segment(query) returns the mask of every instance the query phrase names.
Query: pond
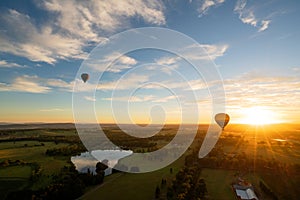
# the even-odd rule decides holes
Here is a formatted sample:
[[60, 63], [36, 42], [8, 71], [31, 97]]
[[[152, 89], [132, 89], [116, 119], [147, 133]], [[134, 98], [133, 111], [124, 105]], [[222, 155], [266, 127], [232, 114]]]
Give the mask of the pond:
[[[89, 169], [91, 173], [95, 174], [96, 166], [97, 162], [105, 160], [109, 161], [108, 162], [108, 168], [104, 171], [105, 175], [106, 176], [111, 174], [112, 172], [112, 168], [117, 164], [119, 159], [123, 158], [132, 154], [133, 152], [129, 150], [96, 150], [94, 151], [81, 153], [79, 156], [72, 156], [71, 159], [72, 162], [75, 166], [77, 171], [81, 172], [82, 173], [87, 173]], [[99, 158], [99, 160], [98, 161], [95, 157]]]

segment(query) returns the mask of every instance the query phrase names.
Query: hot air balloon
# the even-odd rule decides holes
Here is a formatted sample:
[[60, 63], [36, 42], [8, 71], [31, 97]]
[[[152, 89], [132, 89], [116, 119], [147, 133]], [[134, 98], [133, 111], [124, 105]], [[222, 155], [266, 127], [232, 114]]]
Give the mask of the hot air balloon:
[[215, 115], [215, 120], [218, 125], [222, 128], [223, 131], [225, 127], [228, 123], [230, 119], [229, 115], [225, 113], [219, 113]]
[[89, 78], [89, 74], [85, 73], [83, 73], [82, 72], [81, 77], [84, 82], [85, 83]]

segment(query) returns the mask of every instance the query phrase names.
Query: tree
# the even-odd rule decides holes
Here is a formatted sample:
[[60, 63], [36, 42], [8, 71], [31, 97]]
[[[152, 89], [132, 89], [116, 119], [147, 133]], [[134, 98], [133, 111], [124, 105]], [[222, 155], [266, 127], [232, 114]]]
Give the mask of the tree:
[[159, 186], [157, 186], [155, 192], [155, 197], [157, 200], [160, 196], [160, 191], [161, 193]]
[[108, 168], [107, 165], [103, 164], [102, 162], [98, 162], [96, 165], [96, 173], [99, 174], [104, 173], [104, 170]]

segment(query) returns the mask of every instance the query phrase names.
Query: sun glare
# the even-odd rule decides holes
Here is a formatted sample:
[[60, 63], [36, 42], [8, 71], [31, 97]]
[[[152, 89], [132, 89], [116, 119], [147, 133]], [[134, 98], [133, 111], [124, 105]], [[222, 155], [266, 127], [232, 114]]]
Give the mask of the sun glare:
[[259, 125], [270, 124], [277, 123], [278, 121], [276, 118], [276, 113], [264, 107], [250, 107], [252, 108], [247, 108], [243, 110], [243, 113], [244, 117], [242, 120], [242, 122], [246, 124]]

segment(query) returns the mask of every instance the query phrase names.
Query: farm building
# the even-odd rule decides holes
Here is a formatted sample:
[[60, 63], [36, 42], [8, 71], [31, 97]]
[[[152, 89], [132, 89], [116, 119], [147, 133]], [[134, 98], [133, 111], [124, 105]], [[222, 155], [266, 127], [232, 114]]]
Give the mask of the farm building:
[[235, 191], [237, 198], [241, 200], [259, 200], [254, 191], [252, 186], [244, 187], [246, 186], [237, 185], [233, 185], [233, 188]]

